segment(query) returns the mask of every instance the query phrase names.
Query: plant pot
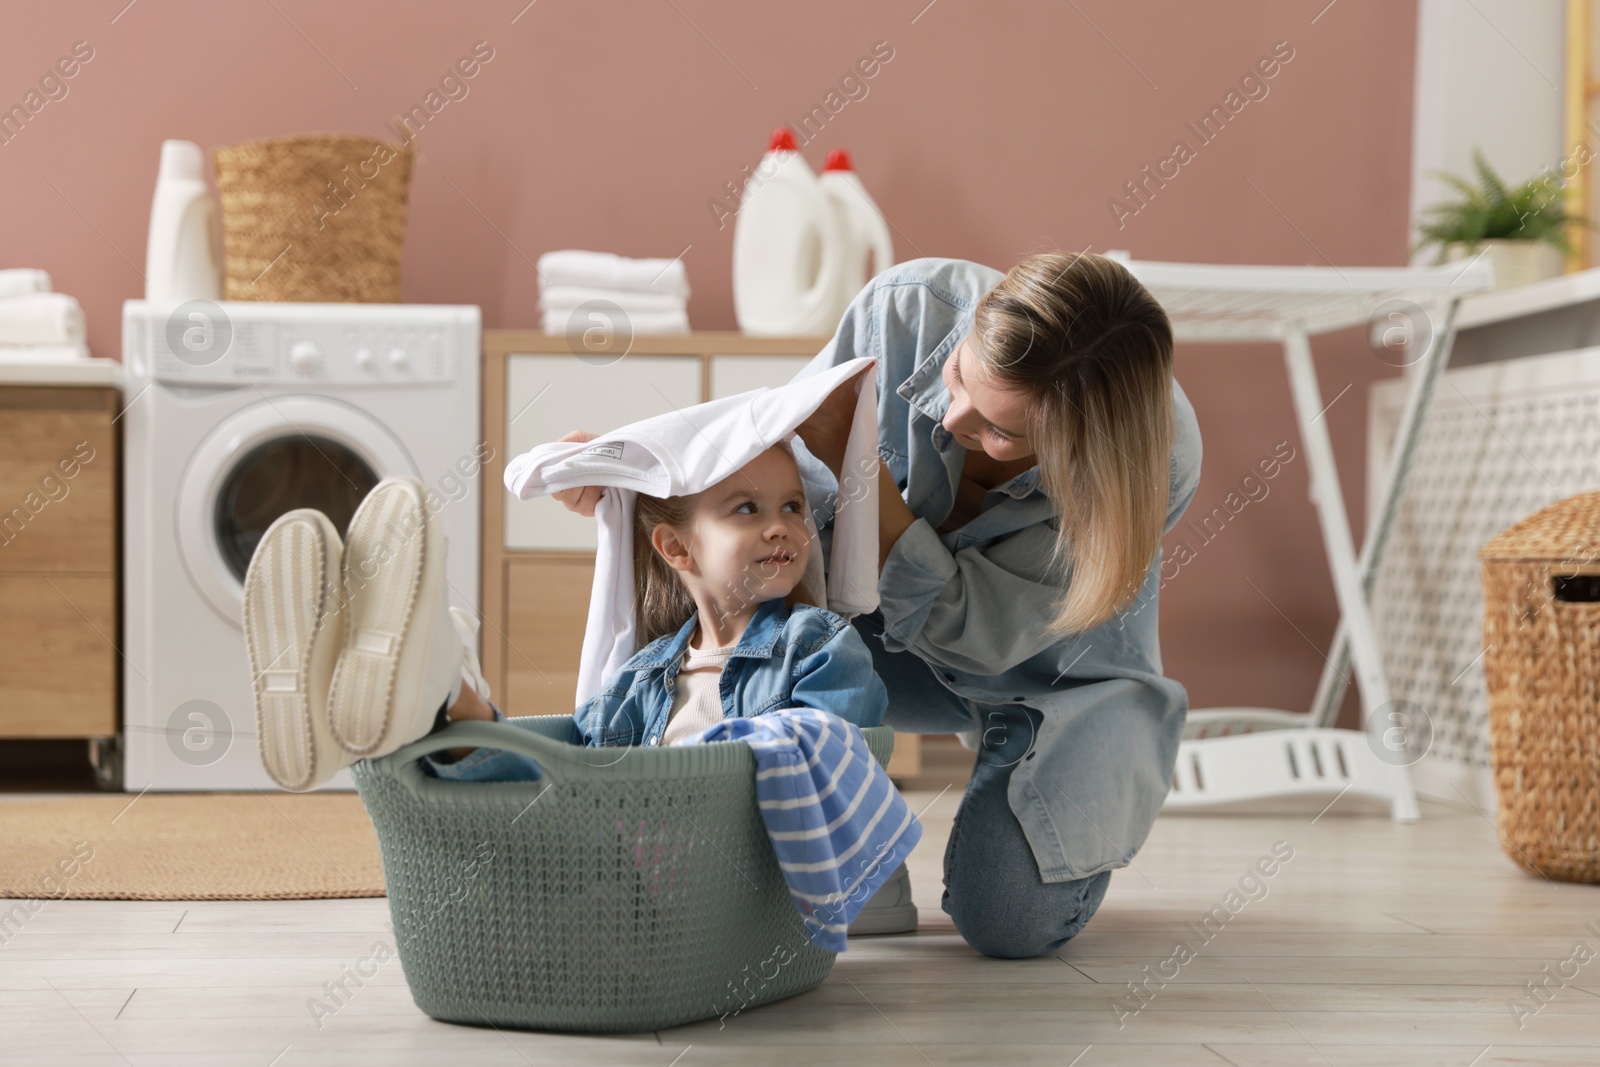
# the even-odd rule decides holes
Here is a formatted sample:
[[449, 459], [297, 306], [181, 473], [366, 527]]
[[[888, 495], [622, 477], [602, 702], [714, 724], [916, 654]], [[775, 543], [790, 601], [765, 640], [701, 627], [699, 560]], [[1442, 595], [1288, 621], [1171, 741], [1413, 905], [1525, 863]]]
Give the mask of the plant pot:
[[1550, 244], [1540, 241], [1501, 239], [1485, 239], [1475, 249], [1458, 242], [1447, 247], [1446, 262], [1453, 262], [1470, 259], [1482, 252], [1493, 265], [1495, 290], [1510, 288], [1556, 277], [1563, 273], [1564, 261], [1561, 252]]

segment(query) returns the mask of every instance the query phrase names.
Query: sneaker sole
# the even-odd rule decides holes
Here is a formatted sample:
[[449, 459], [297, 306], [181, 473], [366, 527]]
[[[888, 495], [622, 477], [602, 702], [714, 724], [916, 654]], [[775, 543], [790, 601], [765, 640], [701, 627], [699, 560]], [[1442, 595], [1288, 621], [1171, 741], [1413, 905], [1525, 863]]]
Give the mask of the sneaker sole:
[[366, 497], [352, 519], [344, 547], [345, 639], [329, 690], [328, 721], [336, 741], [356, 756], [379, 756], [426, 732], [430, 722], [417, 722], [417, 709], [405, 707], [404, 689], [416, 680], [399, 677], [402, 656], [415, 621], [415, 608], [426, 580], [442, 582], [442, 537], [428, 520], [423, 498], [411, 481], [383, 482]]
[[336, 752], [329, 750], [314, 726], [316, 680], [311, 677], [313, 650], [328, 616], [329, 592], [338, 582], [338, 568], [331, 551], [338, 533], [323, 515], [310, 511], [286, 515], [269, 528], [252, 557], [244, 585], [243, 625], [250, 668], [261, 756], [269, 776], [286, 790], [304, 790], [331, 775], [330, 764], [342, 764]]

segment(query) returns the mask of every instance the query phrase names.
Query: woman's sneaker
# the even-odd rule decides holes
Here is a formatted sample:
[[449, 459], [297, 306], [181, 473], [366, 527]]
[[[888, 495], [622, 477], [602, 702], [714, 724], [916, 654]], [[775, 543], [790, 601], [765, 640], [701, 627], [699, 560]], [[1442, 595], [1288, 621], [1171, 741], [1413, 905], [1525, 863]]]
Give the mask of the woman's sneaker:
[[371, 758], [385, 755], [430, 732], [440, 708], [455, 690], [463, 665], [463, 639], [449, 611], [445, 577], [446, 540], [436, 517], [426, 508], [424, 485], [413, 477], [384, 478], [364, 499], [352, 519], [346, 535], [343, 558], [344, 638], [328, 694], [328, 720], [333, 736], [352, 756]]
[[243, 588], [243, 622], [262, 761], [272, 779], [287, 790], [303, 791], [321, 784], [355, 759], [335, 740], [328, 727], [326, 708], [329, 685], [344, 637], [340, 584], [343, 548], [337, 530], [323, 513], [310, 509], [298, 509], [282, 515], [267, 529], [251, 558]]
[[912, 899], [911, 885], [906, 865], [903, 861], [893, 874], [879, 886], [848, 926], [847, 936], [901, 933], [916, 931], [918, 922], [918, 911]]

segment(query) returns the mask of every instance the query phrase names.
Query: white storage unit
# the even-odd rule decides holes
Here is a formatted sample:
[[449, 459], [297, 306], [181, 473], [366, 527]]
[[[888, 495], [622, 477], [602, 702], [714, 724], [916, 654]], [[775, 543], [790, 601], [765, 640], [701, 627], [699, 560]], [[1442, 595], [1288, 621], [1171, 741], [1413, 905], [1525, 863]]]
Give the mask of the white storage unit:
[[[1496, 808], [1496, 795], [1490, 773], [1486, 686], [1483, 671], [1483, 596], [1478, 549], [1495, 534], [1548, 504], [1600, 487], [1600, 346], [1449, 370], [1428, 415], [1409, 487], [1400, 504], [1390, 543], [1373, 592], [1373, 613], [1394, 695], [1426, 711], [1426, 727], [1406, 740], [1419, 792], [1458, 804], [1465, 800], [1486, 811]], [[1369, 470], [1393, 447], [1404, 405], [1404, 381], [1374, 385], [1370, 396]]]

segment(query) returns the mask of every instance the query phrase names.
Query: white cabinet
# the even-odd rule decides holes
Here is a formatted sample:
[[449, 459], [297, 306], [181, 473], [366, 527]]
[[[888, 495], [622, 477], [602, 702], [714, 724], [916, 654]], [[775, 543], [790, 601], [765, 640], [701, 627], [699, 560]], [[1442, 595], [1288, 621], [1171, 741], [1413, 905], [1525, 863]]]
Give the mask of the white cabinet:
[[[696, 356], [659, 356], [633, 353], [611, 361], [609, 357], [580, 357], [570, 354], [511, 354], [506, 357], [505, 451], [500, 463], [578, 428], [600, 434], [638, 420], [702, 402], [702, 360]], [[507, 550], [595, 550], [595, 521], [567, 510], [548, 496], [519, 502], [508, 495], [505, 504], [504, 545]]]
[[811, 357], [795, 356], [718, 355], [710, 357], [710, 396], [706, 399], [718, 399], [762, 387], [772, 387], [787, 383], [810, 362]]

